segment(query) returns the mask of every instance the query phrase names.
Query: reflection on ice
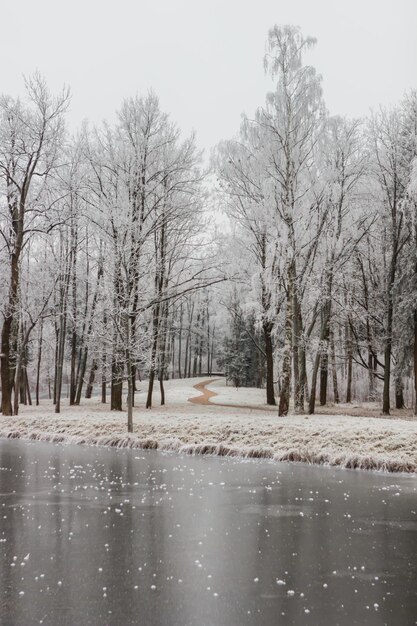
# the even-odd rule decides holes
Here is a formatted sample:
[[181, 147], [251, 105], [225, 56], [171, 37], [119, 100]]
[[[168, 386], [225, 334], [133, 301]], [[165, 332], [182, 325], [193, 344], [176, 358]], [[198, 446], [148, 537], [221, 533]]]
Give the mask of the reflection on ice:
[[310, 624], [369, 625], [414, 623], [417, 612], [415, 531], [417, 527], [415, 508], [416, 486], [411, 477], [385, 475], [256, 461], [170, 455], [160, 453], [65, 446], [0, 440], [0, 621], [2, 626], [42, 624], [54, 625], [207, 624], [230, 626], [249, 624]]

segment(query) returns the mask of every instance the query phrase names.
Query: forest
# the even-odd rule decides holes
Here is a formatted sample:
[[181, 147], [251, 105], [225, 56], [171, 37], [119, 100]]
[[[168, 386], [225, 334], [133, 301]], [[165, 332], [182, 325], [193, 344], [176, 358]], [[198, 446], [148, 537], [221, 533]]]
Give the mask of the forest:
[[131, 433], [137, 382], [147, 381], [146, 409], [151, 409], [157, 385], [164, 404], [164, 380], [224, 373], [232, 385], [265, 388], [265, 403], [277, 406], [278, 415], [313, 413], [329, 403], [377, 402], [385, 416], [394, 408], [412, 407], [417, 416], [417, 91], [407, 93], [396, 106], [375, 110], [362, 120], [329, 115], [324, 101], [321, 75], [305, 61], [316, 41], [291, 25], [269, 30], [264, 66], [271, 79], [271, 89], [256, 111], [243, 115], [239, 134], [214, 146], [209, 156], [201, 153], [195, 135], [186, 136], [162, 109], [154, 92], [130, 97], [121, 102], [116, 123], [96, 126], [87, 122], [73, 134], [65, 126], [71, 95], [67, 88], [53, 95], [39, 72], [25, 78], [25, 97], [0, 96], [0, 209], [1, 409], [4, 416], [18, 415], [20, 405], [50, 402], [59, 414], [63, 400], [74, 406], [95, 395], [114, 410], [127, 410], [127, 429]]

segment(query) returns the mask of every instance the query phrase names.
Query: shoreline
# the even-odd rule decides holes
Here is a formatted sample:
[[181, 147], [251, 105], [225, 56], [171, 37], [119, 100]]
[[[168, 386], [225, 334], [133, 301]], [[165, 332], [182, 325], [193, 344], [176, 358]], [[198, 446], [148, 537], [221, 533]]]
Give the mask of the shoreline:
[[125, 433], [124, 417], [111, 415], [99, 420], [93, 418], [90, 414], [83, 419], [63, 415], [39, 417], [20, 416], [12, 418], [0, 416], [0, 437], [4, 439], [16, 439], [56, 443], [124, 448], [149, 449], [189, 454], [267, 459], [279, 462], [297, 462], [349, 469], [374, 470], [393, 473], [417, 473], [417, 423], [384, 420], [385, 428], [381, 430], [371, 423], [375, 418], [347, 418], [320, 416], [305, 418], [291, 416], [282, 421], [275, 420], [252, 413], [248, 416], [224, 415], [220, 417], [202, 416], [175, 416], [171, 414], [150, 415], [134, 421], [134, 434]]
[[188, 454], [268, 459], [280, 462], [301, 462], [307, 464], [395, 473], [417, 474], [417, 420], [370, 416], [366, 414], [367, 407], [362, 407], [364, 415], [322, 414], [277, 416], [276, 410], [257, 406], [263, 399], [263, 392], [256, 389], [235, 390], [224, 385], [224, 380], [202, 378], [167, 380], [166, 387], [168, 405], [158, 406], [158, 394], [155, 395], [153, 409], [145, 409], [146, 381], [136, 395], [133, 419], [134, 433], [127, 434], [127, 413], [110, 411], [108, 404], [102, 404], [95, 398], [84, 400], [82, 405], [70, 406], [65, 402], [58, 416], [49, 401], [41, 401], [40, 406], [22, 406], [18, 416], [0, 416], [0, 438], [122, 448], [150, 449]]

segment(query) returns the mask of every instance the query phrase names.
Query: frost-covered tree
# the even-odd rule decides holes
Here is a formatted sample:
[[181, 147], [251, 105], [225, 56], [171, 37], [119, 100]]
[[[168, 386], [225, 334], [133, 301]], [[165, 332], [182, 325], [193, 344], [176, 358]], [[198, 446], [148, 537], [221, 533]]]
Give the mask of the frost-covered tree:
[[54, 225], [55, 213], [51, 210], [56, 199], [50, 181], [56, 172], [63, 140], [63, 117], [68, 104], [69, 96], [67, 89], [56, 97], [51, 95], [42, 77], [36, 74], [25, 81], [27, 102], [7, 96], [1, 96], [0, 101], [0, 180], [2, 188], [1, 218], [1, 233], [6, 249], [7, 267], [3, 270], [8, 273], [7, 295], [2, 309], [3, 321], [1, 336], [1, 365], [2, 411], [4, 415], [12, 415], [12, 391], [15, 369], [15, 359], [13, 343], [19, 332], [19, 297], [24, 249], [33, 234], [40, 231], [50, 232]]

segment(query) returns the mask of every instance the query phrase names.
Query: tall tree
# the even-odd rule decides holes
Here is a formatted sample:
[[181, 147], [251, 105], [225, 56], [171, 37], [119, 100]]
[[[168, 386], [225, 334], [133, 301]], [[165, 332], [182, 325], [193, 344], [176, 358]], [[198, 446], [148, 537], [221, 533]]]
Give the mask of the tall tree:
[[63, 139], [63, 117], [69, 101], [69, 92], [65, 90], [55, 98], [49, 93], [45, 81], [36, 74], [25, 81], [28, 104], [23, 104], [20, 100], [5, 96], [0, 97], [0, 143], [2, 147], [0, 154], [0, 178], [6, 198], [7, 212], [3, 217], [5, 224], [1, 231], [7, 247], [9, 263], [9, 284], [8, 293], [3, 312], [3, 323], [1, 335], [1, 364], [2, 410], [4, 415], [13, 415], [12, 401], [13, 371], [12, 337], [13, 327], [18, 321], [18, 301], [21, 276], [21, 261], [24, 248], [32, 233], [40, 228], [50, 231], [53, 224], [44, 203], [46, 198], [41, 195], [47, 179], [51, 177], [58, 163], [60, 149]]

